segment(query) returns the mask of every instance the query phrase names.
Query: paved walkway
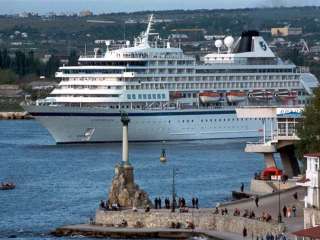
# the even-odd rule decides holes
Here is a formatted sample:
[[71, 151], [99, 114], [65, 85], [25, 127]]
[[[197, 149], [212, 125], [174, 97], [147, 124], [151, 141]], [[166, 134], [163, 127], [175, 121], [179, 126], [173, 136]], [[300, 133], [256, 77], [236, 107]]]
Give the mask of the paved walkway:
[[[286, 218], [282, 218], [287, 227], [287, 232], [290, 233], [299, 230], [303, 229], [303, 215], [304, 201], [304, 197], [306, 193], [306, 188], [302, 187], [297, 187], [280, 193], [280, 204], [281, 214], [283, 217], [282, 207], [283, 209], [284, 205], [287, 207], [291, 207], [295, 205], [297, 209], [297, 217]], [[279, 208], [278, 205], [279, 199], [279, 195], [276, 193], [272, 194], [265, 196], [260, 196], [259, 201], [259, 207], [256, 207], [254, 199], [236, 201], [233, 203], [221, 204], [221, 208], [227, 207], [229, 214], [233, 214], [234, 209], [237, 208], [241, 210], [247, 209], [255, 212], [256, 216], [261, 217], [263, 212], [269, 213], [272, 217], [273, 221], [278, 219]], [[293, 195], [296, 191], [298, 194], [298, 200], [294, 199]]]

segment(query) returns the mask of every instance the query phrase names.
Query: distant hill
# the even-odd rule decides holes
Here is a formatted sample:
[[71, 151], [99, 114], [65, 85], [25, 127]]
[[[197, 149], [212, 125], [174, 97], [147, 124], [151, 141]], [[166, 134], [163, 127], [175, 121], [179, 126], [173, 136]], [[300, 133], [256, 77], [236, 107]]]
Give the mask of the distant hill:
[[[183, 10], [161, 11], [150, 12], [152, 11], [128, 13], [116, 13], [97, 15], [88, 17], [68, 16], [54, 16], [48, 17], [34, 16], [23, 18], [8, 16], [0, 16], [0, 47], [19, 48], [19, 44], [23, 45], [22, 48], [48, 53], [65, 52], [71, 49], [84, 49], [85, 42], [90, 47], [96, 39], [121, 39], [125, 38], [131, 40], [140, 32], [144, 30], [146, 26], [145, 22], [149, 14], [154, 13], [156, 18], [163, 21], [155, 24], [155, 30], [162, 34], [166, 39], [173, 29], [183, 29], [198, 28], [205, 29], [208, 34], [222, 35], [221, 34], [239, 35], [243, 30], [252, 29], [264, 30], [269, 31], [271, 27], [290, 25], [296, 27], [302, 27], [305, 33], [310, 34], [305, 37], [311, 41], [315, 41], [319, 39], [320, 31], [320, 7], [293, 7], [291, 8], [267, 8], [247, 9], [225, 10], [193, 10], [187, 11]], [[114, 24], [92, 23], [86, 22], [89, 20], [103, 20], [114, 21]], [[15, 34], [16, 31], [27, 33], [27, 38], [23, 38], [20, 34]], [[13, 41], [17, 45], [11, 45]], [[267, 33], [265, 37], [270, 37]]]

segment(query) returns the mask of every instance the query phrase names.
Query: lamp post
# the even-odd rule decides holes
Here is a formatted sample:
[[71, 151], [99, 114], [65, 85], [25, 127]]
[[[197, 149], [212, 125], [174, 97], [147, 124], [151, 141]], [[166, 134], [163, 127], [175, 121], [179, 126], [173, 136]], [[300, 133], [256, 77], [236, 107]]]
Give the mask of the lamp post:
[[175, 206], [176, 208], [175, 204], [176, 200], [175, 202], [175, 180], [176, 170], [177, 169], [173, 168], [172, 175], [172, 203], [171, 212], [175, 212]]
[[281, 188], [280, 184], [281, 178], [279, 178], [278, 185], [278, 223], [281, 223], [282, 222], [281, 209], [280, 194], [281, 193], [280, 186]]

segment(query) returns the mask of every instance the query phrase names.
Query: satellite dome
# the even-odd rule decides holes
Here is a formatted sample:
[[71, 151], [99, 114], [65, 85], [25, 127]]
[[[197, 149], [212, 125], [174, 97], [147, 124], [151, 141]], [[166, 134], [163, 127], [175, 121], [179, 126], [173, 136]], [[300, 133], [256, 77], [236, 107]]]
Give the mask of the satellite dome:
[[223, 44], [222, 40], [216, 40], [215, 43], [215, 47], [220, 48], [221, 48]]
[[224, 44], [228, 47], [226, 48], [231, 48], [234, 42], [234, 38], [231, 36], [226, 37], [224, 40]]

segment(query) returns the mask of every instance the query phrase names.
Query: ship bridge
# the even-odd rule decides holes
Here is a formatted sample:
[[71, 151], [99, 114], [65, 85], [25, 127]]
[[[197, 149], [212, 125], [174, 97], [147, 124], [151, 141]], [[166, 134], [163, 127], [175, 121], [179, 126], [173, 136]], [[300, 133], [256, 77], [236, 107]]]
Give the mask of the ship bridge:
[[280, 153], [281, 160], [285, 173], [290, 177], [296, 176], [300, 174], [300, 171], [298, 161], [295, 155], [295, 149], [294, 145], [299, 139], [296, 133], [296, 128], [302, 118], [303, 106], [296, 106], [292, 107], [252, 107], [236, 108], [237, 118], [258, 118], [262, 119], [263, 125], [263, 129], [261, 129], [262, 137], [258, 142], [248, 142], [246, 145], [245, 151], [251, 153], [259, 153], [264, 155], [264, 158], [266, 167], [277, 167], [274, 157], [274, 153]]

